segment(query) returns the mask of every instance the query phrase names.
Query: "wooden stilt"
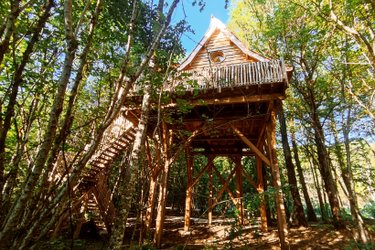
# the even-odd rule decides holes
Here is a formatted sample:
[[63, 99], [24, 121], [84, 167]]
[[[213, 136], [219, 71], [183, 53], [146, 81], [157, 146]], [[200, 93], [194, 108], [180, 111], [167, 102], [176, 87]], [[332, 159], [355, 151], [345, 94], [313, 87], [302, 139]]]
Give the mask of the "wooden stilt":
[[144, 231], [146, 236], [148, 234], [152, 224], [152, 221], [154, 212], [156, 195], [157, 181], [156, 183], [157, 178], [150, 177], [149, 193], [147, 202], [147, 206], [145, 218], [145, 229]]
[[156, 247], [161, 247], [161, 242], [163, 230], [165, 214], [166, 199], [169, 168], [171, 163], [171, 159], [169, 156], [170, 134], [165, 123], [162, 124], [163, 132], [163, 159], [164, 165], [161, 174], [160, 186], [158, 204], [155, 233], [154, 238], [154, 243]]
[[160, 173], [161, 168], [160, 167], [160, 149], [157, 142], [156, 144], [155, 165], [156, 166], [152, 166], [151, 154], [149, 152], [148, 142], [147, 144], [146, 150], [148, 157], [149, 163], [152, 174], [150, 178], [149, 193], [148, 195], [147, 206], [145, 217], [145, 225], [144, 232], [147, 237], [147, 235], [152, 225], [152, 222], [154, 217], [155, 203], [157, 187], [157, 179]]
[[187, 187], [186, 191], [185, 210], [185, 214], [184, 231], [188, 231], [190, 226], [191, 206], [192, 195], [193, 187], [193, 177], [192, 179], [193, 171], [193, 157], [191, 154], [190, 149], [190, 145], [186, 147], [187, 167]]
[[262, 161], [259, 157], [256, 156], [257, 174], [257, 189], [260, 199], [260, 206], [261, 224], [261, 229], [263, 232], [267, 232], [268, 230], [267, 222], [266, 205], [264, 193], [264, 182], [263, 178]]
[[276, 149], [276, 112], [274, 107], [271, 112], [270, 120], [269, 120], [266, 131], [267, 133], [267, 142], [269, 150], [271, 167], [272, 178], [274, 187], [277, 191], [275, 199], [276, 199], [276, 204], [278, 227], [278, 231], [281, 245], [281, 249], [289, 249], [288, 234], [288, 230], [286, 222], [285, 209], [283, 201], [283, 196], [281, 188], [281, 183], [279, 169], [277, 160]]
[[241, 157], [235, 157], [234, 162], [235, 160], [236, 174], [236, 188], [237, 208], [238, 212], [239, 210], [239, 216], [238, 214], [240, 224], [243, 225], [244, 221], [244, 217], [243, 200], [243, 187], [242, 172], [242, 168]]
[[[212, 165], [210, 165], [210, 166], [208, 169], [208, 188], [209, 192], [208, 203], [208, 226], [211, 226], [212, 224], [212, 220], [213, 202], [213, 178], [212, 169]], [[213, 159], [212, 157], [212, 159], [211, 162]]]

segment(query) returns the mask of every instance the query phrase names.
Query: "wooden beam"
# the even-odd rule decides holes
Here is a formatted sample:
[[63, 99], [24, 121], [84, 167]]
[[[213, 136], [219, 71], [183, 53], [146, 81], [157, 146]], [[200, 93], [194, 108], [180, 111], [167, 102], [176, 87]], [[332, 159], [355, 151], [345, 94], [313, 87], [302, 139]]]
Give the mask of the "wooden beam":
[[267, 121], [269, 120], [269, 114], [270, 114], [273, 107], [273, 103], [271, 100], [268, 105], [267, 112], [267, 117], [265, 119], [266, 122], [264, 124], [259, 135], [257, 143], [257, 148], [261, 148], [263, 146], [264, 140], [264, 136], [267, 125]]
[[213, 160], [212, 156], [209, 156], [208, 158], [208, 162], [204, 168], [200, 171], [195, 179], [193, 177], [192, 183], [190, 184], [193, 188], [195, 186], [206, 170], [213, 164], [212, 161]]
[[232, 178], [233, 177], [235, 172], [236, 172], [236, 169], [234, 167], [233, 169], [229, 176], [228, 176], [227, 180], [225, 180], [217, 169], [215, 165], [213, 165], [213, 168], [220, 180], [223, 186], [220, 191], [219, 191], [215, 200], [215, 205], [221, 197], [225, 189], [228, 193], [232, 201], [236, 206], [237, 202], [235, 197], [231, 191], [228, 187], [229, 182]]
[[[285, 94], [279, 93], [273, 93], [275, 94], [270, 94], [250, 95], [246, 95], [234, 97], [221, 98], [207, 99], [203, 99], [193, 100], [188, 103], [195, 106], [201, 106], [219, 104], [237, 104], [244, 103], [257, 102], [268, 101], [278, 99], [283, 100], [281, 99], [285, 99]], [[177, 106], [177, 103], [173, 102], [164, 106], [164, 108], [171, 108]]]
[[255, 184], [255, 181], [248, 175], [244, 169], [243, 167], [242, 169], [242, 173], [248, 181], [254, 188], [255, 189], [257, 189], [257, 185], [258, 186], [256, 182]]
[[252, 151], [258, 156], [269, 166], [270, 166], [270, 162], [268, 158], [245, 136], [242, 132], [232, 125], [231, 126], [231, 127], [236, 134], [245, 144], [249, 146]]

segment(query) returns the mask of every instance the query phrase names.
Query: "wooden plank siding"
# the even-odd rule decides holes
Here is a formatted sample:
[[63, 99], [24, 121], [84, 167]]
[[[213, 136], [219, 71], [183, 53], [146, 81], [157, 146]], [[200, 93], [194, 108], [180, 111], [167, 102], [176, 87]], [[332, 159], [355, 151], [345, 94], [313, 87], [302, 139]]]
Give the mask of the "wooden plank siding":
[[[220, 30], [216, 30], [204, 47], [200, 50], [195, 58], [185, 70], [197, 70], [202, 67], [223, 66], [234, 64], [237, 64], [249, 62], [255, 62], [258, 60], [251, 58], [247, 55], [242, 52], [237, 46], [233, 44], [228, 37], [223, 34]], [[215, 64], [210, 63], [209, 52], [215, 51], [218, 50], [222, 50], [225, 56], [225, 60], [221, 63]]]

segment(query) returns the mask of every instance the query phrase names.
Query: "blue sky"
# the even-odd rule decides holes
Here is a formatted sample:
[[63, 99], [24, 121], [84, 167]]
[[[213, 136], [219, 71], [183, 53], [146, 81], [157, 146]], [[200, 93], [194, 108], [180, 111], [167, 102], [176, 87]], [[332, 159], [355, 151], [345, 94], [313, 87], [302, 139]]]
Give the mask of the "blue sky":
[[[182, 0], [185, 10], [187, 16], [187, 20], [195, 32], [196, 34], [188, 33], [182, 37], [182, 43], [186, 50], [187, 54], [191, 52], [207, 30], [210, 22], [211, 15], [213, 15], [224, 23], [227, 23], [229, 16], [229, 9], [225, 9], [225, 0], [206, 0], [206, 5], [203, 11], [201, 13], [198, 6], [192, 6], [193, 0]], [[182, 6], [180, 3], [179, 6], [174, 15], [173, 20], [177, 21], [184, 17]]]

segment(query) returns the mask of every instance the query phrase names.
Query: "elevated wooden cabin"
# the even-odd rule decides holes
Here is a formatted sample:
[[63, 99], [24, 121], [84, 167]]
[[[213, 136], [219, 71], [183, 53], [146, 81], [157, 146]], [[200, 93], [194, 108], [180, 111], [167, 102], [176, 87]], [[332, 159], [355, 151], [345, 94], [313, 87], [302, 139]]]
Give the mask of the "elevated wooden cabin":
[[[282, 59], [272, 60], [250, 50], [237, 38], [233, 35], [221, 21], [212, 16], [209, 29], [190, 55], [179, 65], [179, 70], [186, 78], [182, 80], [175, 80], [168, 89], [172, 92], [177, 89], [186, 89], [185, 94], [179, 97], [187, 100], [194, 107], [192, 111], [185, 115], [183, 121], [186, 130], [193, 132], [201, 129], [202, 133], [194, 137], [191, 144], [193, 153], [198, 152], [202, 154], [229, 155], [252, 154], [248, 147], [230, 128], [235, 125], [255, 146], [261, 143], [263, 133], [271, 111], [274, 107], [274, 101], [285, 99], [285, 91], [288, 86], [288, 79], [291, 75], [291, 69], [286, 67]], [[176, 104], [172, 102], [169, 106], [173, 108]]]
[[[221, 21], [212, 16], [209, 29], [193, 51], [179, 66], [180, 75], [163, 88], [171, 94], [171, 101], [161, 108], [175, 112], [179, 107], [178, 98], [191, 106], [187, 112], [174, 115], [179, 123], [163, 121], [162, 125], [164, 150], [171, 148], [172, 144], [181, 144], [182, 140], [186, 150], [188, 186], [186, 190], [185, 215], [185, 230], [189, 230], [193, 188], [206, 171], [210, 179], [208, 203], [208, 224], [212, 223], [212, 211], [224, 192], [227, 192], [239, 211], [240, 221], [244, 222], [244, 211], [242, 200], [244, 191], [242, 181], [244, 177], [262, 195], [264, 187], [263, 178], [263, 169], [270, 169], [274, 186], [278, 191], [275, 197], [277, 210], [280, 240], [282, 248], [286, 248], [285, 238], [287, 234], [276, 154], [275, 124], [277, 107], [284, 98], [292, 70], [284, 65], [283, 59], [270, 59], [250, 50], [233, 35]], [[134, 139], [139, 116], [139, 107], [124, 112], [112, 126], [106, 136], [102, 147], [91, 161], [91, 169], [81, 183], [81, 192], [88, 193], [86, 204], [96, 203], [103, 221], [109, 231], [116, 209], [111, 201], [111, 194], [106, 185], [106, 176], [115, 158], [123, 151], [128, 149]], [[169, 165], [152, 169], [149, 203], [146, 214], [146, 227], [150, 227], [156, 200], [153, 195], [159, 175], [162, 190], [166, 193]], [[159, 196], [155, 235], [155, 244], [160, 247], [165, 212], [166, 198], [165, 193]], [[230, 175], [224, 178], [214, 165], [215, 156], [227, 156], [235, 163]], [[242, 168], [242, 156], [253, 156], [257, 163], [257, 178], [253, 180]], [[207, 156], [208, 164], [201, 169], [194, 171], [194, 156], [198, 154]], [[267, 230], [266, 207], [263, 199], [260, 209], [263, 230]], [[149, 120], [149, 131], [153, 130], [155, 126], [159, 126], [155, 109]], [[215, 172], [221, 184], [221, 189], [214, 191], [212, 176]], [[228, 183], [235, 178], [236, 190], [229, 190]], [[168, 151], [162, 156], [168, 158]], [[173, 138], [168, 138], [173, 134]]]

